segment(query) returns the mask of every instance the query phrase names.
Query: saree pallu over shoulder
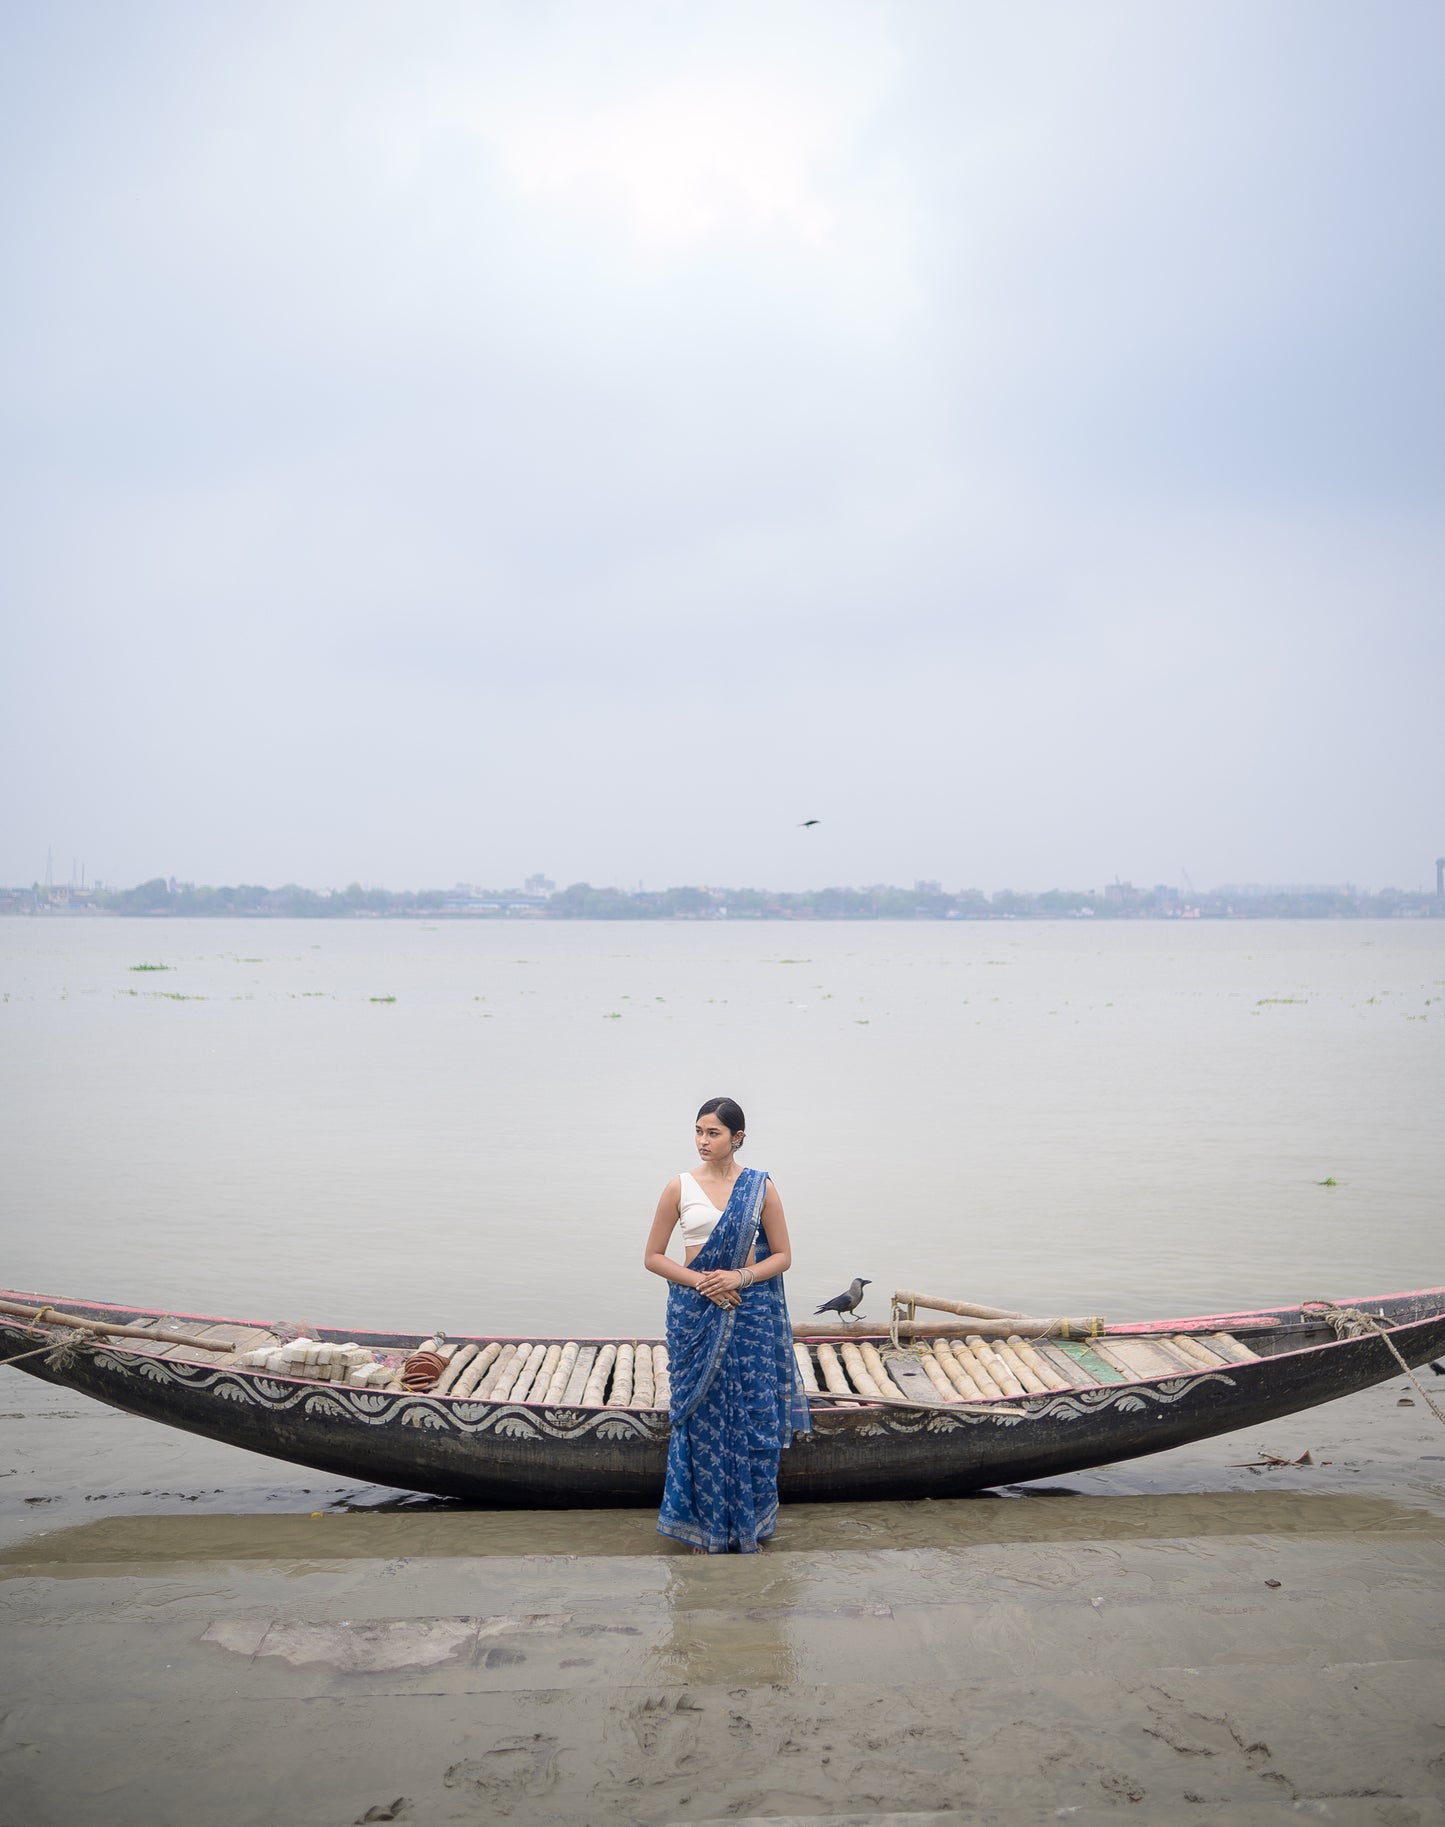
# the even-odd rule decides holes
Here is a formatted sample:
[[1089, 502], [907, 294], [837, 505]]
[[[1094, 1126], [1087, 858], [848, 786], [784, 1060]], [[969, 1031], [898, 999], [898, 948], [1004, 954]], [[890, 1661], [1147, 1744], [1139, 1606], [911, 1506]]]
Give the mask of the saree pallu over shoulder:
[[[658, 1531], [714, 1552], [755, 1552], [758, 1542], [774, 1533], [778, 1456], [796, 1433], [810, 1430], [807, 1401], [797, 1373], [782, 1277], [746, 1288], [738, 1308], [721, 1308], [695, 1291], [672, 1283], [668, 1296], [667, 1333], [672, 1393], [668, 1471]], [[724, 1212], [691, 1265], [694, 1269], [742, 1269], [758, 1241], [769, 1176], [748, 1168], [740, 1174]]]

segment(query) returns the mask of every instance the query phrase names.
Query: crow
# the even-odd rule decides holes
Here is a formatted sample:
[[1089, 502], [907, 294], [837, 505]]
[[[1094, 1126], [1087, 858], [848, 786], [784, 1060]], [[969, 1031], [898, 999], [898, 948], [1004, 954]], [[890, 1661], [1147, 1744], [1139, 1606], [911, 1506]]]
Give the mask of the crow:
[[855, 1278], [847, 1291], [823, 1303], [815, 1311], [816, 1315], [829, 1311], [836, 1311], [842, 1318], [850, 1317], [861, 1304], [863, 1287], [870, 1284], [871, 1278]]

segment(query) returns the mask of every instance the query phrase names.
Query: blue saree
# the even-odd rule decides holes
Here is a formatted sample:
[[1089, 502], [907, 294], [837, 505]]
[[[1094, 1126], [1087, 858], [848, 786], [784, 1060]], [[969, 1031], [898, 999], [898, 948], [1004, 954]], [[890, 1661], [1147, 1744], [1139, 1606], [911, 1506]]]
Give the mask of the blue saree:
[[[778, 1458], [795, 1433], [811, 1429], [807, 1401], [796, 1371], [791, 1328], [781, 1276], [746, 1288], [737, 1308], [721, 1308], [694, 1290], [674, 1283], [669, 1286], [666, 1329], [672, 1391], [667, 1476], [657, 1531], [708, 1551], [753, 1553], [776, 1530]], [[718, 1222], [690, 1266], [698, 1270], [743, 1268], [758, 1240], [768, 1177], [762, 1170], [743, 1169]]]

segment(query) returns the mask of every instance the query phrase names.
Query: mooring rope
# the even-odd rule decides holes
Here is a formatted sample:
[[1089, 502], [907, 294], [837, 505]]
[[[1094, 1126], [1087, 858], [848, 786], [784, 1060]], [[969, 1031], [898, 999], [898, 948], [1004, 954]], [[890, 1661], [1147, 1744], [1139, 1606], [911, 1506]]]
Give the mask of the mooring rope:
[[1390, 1327], [1381, 1317], [1353, 1308], [1343, 1308], [1330, 1301], [1315, 1299], [1300, 1302], [1301, 1314], [1316, 1313], [1331, 1327], [1339, 1340], [1371, 1335], [1380, 1337], [1438, 1420], [1445, 1426], [1445, 1413], [1421, 1383], [1414, 1371], [1406, 1362], [1390, 1336]]
[[[1089, 1316], [1082, 1328], [1064, 1315], [1043, 1322], [1042, 1330], [1033, 1330], [1038, 1321], [1018, 1326], [1017, 1335], [1032, 1344], [1058, 1338], [1082, 1342], [1107, 1334], [1108, 1326], [1104, 1316]], [[901, 1323], [913, 1323], [916, 1319], [918, 1303], [912, 1300], [902, 1301], [895, 1295], [892, 1302], [888, 1335], [895, 1350], [904, 1348], [899, 1332]], [[967, 1333], [967, 1320], [982, 1316], [961, 1315], [958, 1332]], [[983, 1335], [991, 1340], [996, 1335]], [[1019, 1316], [1024, 1322], [1028, 1316]]]
[[91, 1346], [95, 1342], [89, 1334], [79, 1329], [75, 1329], [36, 1347], [0, 1360], [0, 1367], [11, 1365], [38, 1355], [53, 1353], [52, 1363], [55, 1368], [65, 1368], [73, 1358], [76, 1349], [82, 1345]]

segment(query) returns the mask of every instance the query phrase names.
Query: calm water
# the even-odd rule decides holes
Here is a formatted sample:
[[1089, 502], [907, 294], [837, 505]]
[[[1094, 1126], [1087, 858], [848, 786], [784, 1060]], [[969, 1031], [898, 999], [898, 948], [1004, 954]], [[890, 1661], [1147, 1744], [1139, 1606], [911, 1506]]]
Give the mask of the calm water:
[[873, 1277], [879, 1317], [894, 1286], [1118, 1318], [1408, 1287], [1445, 1280], [1440, 1223], [1445, 1144], [1445, 923], [706, 925], [311, 923], [0, 920], [0, 1138], [6, 1283], [194, 1310], [447, 1330], [657, 1330], [663, 1290], [639, 1268], [642, 1243], [661, 1183], [690, 1160], [691, 1114], [705, 1096], [735, 1094], [751, 1115], [747, 1159], [775, 1173], [794, 1231], [793, 1308], [801, 1314], [860, 1274]]

